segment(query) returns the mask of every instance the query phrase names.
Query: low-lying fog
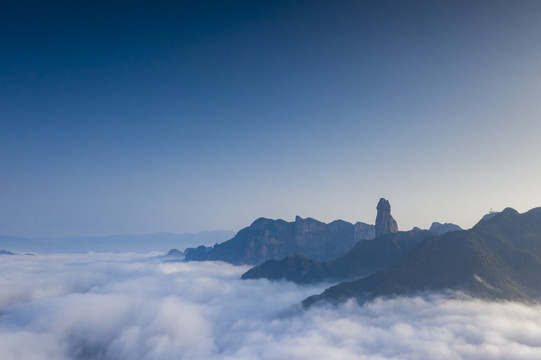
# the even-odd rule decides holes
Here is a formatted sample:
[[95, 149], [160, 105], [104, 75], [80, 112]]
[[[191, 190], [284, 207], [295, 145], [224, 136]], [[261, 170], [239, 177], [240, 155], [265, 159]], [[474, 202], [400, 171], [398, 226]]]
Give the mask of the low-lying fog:
[[4, 256], [0, 258], [0, 359], [10, 360], [71, 359], [485, 359], [541, 359], [541, 307], [514, 303], [488, 303], [475, 300], [459, 300], [437, 295], [389, 300], [379, 300], [360, 306], [351, 301], [338, 307], [318, 307], [305, 311], [299, 308], [298, 303], [308, 296], [322, 291], [328, 285], [312, 286], [298, 286], [288, 282], [269, 282], [265, 280], [241, 281], [239, 276], [248, 268], [213, 262], [197, 263], [167, 262], [151, 255], [123, 254]]

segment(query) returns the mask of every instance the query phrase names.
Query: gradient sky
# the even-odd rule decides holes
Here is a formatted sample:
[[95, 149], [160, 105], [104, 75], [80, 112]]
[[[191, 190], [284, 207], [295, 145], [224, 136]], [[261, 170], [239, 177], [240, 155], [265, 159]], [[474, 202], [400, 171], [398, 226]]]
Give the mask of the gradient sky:
[[388, 198], [400, 229], [429, 226], [432, 221], [453, 222], [468, 228], [492, 208], [499, 211], [509, 206], [521, 212], [541, 205], [541, 1], [151, 1], [16, 1], [1, 1], [0, 12], [0, 234], [34, 236], [99, 235], [118, 233], [189, 232], [217, 229], [239, 230], [260, 216], [292, 220], [296, 214], [328, 222], [337, 219], [374, 223], [378, 198]]

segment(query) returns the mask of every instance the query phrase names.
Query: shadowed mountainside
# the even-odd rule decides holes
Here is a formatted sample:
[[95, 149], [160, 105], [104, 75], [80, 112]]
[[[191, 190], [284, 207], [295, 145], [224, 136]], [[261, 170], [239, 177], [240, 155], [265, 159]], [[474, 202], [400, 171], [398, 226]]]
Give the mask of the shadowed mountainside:
[[344, 254], [349, 250], [360, 240], [373, 238], [375, 233], [374, 226], [359, 222], [354, 224], [339, 220], [326, 224], [311, 218], [304, 219], [297, 216], [294, 222], [287, 222], [283, 220], [273, 220], [260, 217], [249, 226], [239, 231], [231, 240], [215, 245], [211, 248], [200, 247], [193, 249], [185, 249], [186, 261], [220, 260], [234, 264], [247, 264], [256, 265], [270, 259], [280, 259], [292, 255], [301, 255], [318, 260], [327, 260], [336, 258]]
[[470, 230], [453, 232], [425, 239], [417, 248], [397, 262], [394, 266], [370, 276], [356, 281], [341, 283], [326, 290], [320, 295], [309, 297], [302, 304], [308, 306], [320, 301], [340, 302], [350, 298], [355, 298], [361, 302], [380, 296], [407, 295], [422, 291], [460, 290], [479, 298], [490, 299], [531, 301], [541, 299], [541, 221], [541, 208], [535, 208], [521, 215], [510, 207], [489, 218], [485, 218]]
[[249, 270], [242, 275], [242, 279], [252, 279], [265, 278], [273, 280], [285, 279], [299, 283], [310, 283], [329, 279], [342, 280], [369, 275], [386, 268], [390, 266], [418, 246], [426, 238], [436, 234], [426, 230], [415, 229], [407, 232], [389, 233], [372, 240], [361, 240], [349, 251], [343, 256], [331, 261], [320, 262], [300, 256], [291, 256], [281, 260], [270, 260]]
[[438, 222], [433, 222], [429, 230], [439, 235], [442, 235], [448, 232], [463, 230], [460, 226], [450, 223], [446, 223], [442, 224]]

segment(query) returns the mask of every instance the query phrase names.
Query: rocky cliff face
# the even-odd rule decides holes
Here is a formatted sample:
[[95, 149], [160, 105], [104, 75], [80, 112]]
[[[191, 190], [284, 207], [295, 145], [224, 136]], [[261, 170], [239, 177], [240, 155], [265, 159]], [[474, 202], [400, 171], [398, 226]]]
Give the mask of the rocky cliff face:
[[254, 267], [242, 275], [242, 279], [254, 279], [265, 278], [273, 280], [285, 279], [299, 283], [312, 283], [325, 280], [342, 280], [366, 276], [387, 268], [394, 264], [413, 250], [425, 239], [436, 234], [430, 231], [417, 229], [405, 232], [389, 233], [380, 237], [377, 241], [369, 240], [361, 240], [350, 250], [346, 254], [332, 261], [318, 261], [297, 255], [287, 257], [282, 260], [269, 260], [258, 266]]
[[360, 222], [358, 222], [354, 224], [354, 239], [355, 243], [356, 243], [361, 240], [370, 240], [375, 238], [375, 226]]
[[230, 240], [216, 245], [209, 250], [205, 249], [191, 249], [185, 251], [186, 260], [217, 260], [229, 262], [235, 264], [248, 264], [257, 265], [271, 259], [281, 259], [293, 255], [301, 255], [318, 260], [330, 260], [343, 255], [355, 245], [360, 239], [373, 239], [374, 226], [362, 223], [352, 224], [341, 220], [337, 220], [327, 224], [311, 218], [302, 218], [297, 216], [294, 222], [287, 222], [283, 220], [275, 220], [263, 218], [258, 219], [248, 227], [241, 230]]
[[391, 207], [389, 202], [385, 199], [381, 198], [377, 206], [377, 214], [375, 226], [375, 236], [378, 237], [385, 234], [390, 233], [394, 233], [398, 232], [398, 227], [396, 222], [391, 214]]

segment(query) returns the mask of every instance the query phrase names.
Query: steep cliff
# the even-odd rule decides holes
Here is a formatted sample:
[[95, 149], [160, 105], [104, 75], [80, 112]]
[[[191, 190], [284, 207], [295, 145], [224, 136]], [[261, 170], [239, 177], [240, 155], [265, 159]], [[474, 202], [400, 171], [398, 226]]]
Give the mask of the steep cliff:
[[398, 232], [398, 228], [397, 223], [391, 214], [391, 207], [389, 201], [383, 198], [381, 198], [377, 206], [377, 214], [375, 226], [375, 236], [378, 237], [385, 234], [390, 233], [394, 233]]
[[202, 260], [217, 260], [224, 261], [234, 264], [244, 264], [257, 265], [271, 259], [281, 259], [293, 255], [300, 255], [320, 261], [334, 259], [345, 254], [349, 250], [360, 240], [374, 238], [374, 226], [358, 222], [354, 225], [345, 221], [337, 220], [327, 224], [311, 218], [302, 218], [297, 216], [294, 222], [287, 222], [283, 220], [275, 220], [260, 218], [253, 222], [250, 226], [239, 231], [231, 240], [218, 244], [208, 250], [186, 249], [185, 253], [187, 261]]

